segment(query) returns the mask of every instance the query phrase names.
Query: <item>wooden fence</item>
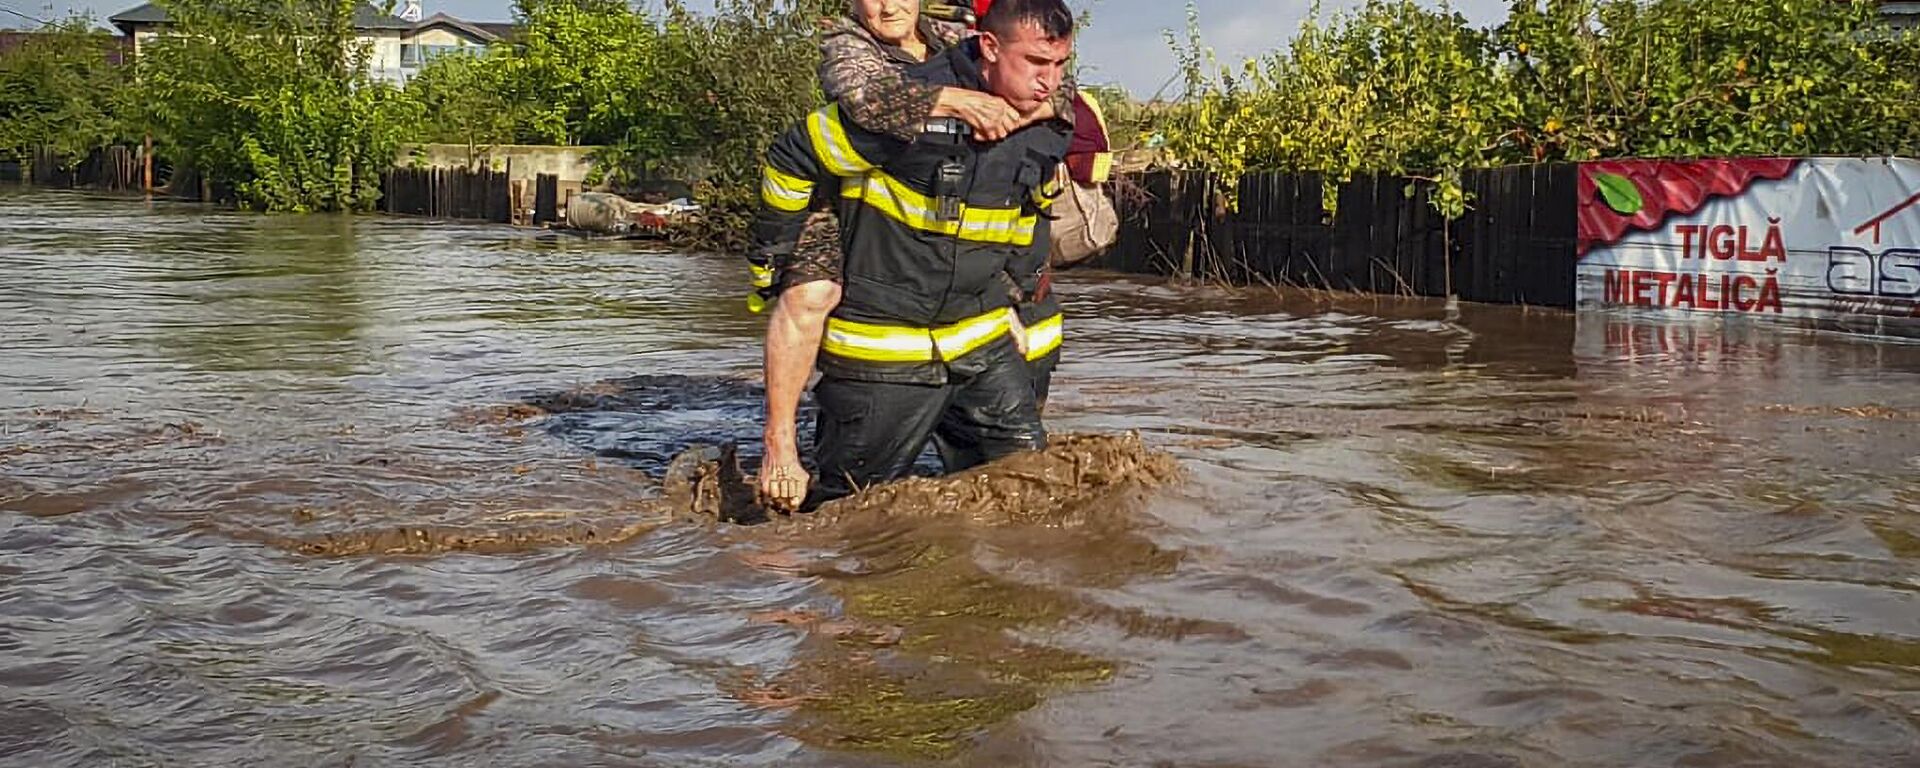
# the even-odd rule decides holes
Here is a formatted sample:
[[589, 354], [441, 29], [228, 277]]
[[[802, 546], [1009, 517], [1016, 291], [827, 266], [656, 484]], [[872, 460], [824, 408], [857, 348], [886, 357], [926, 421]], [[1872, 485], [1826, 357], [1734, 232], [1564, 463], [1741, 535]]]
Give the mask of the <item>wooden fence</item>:
[[533, 225], [543, 225], [557, 220], [559, 182], [557, 176], [539, 173], [533, 181], [532, 200], [526, 201], [525, 182], [515, 183], [507, 173], [484, 168], [473, 170], [458, 168], [393, 168], [383, 174], [381, 209], [389, 214], [415, 215], [452, 219], [472, 219], [503, 223], [526, 223], [529, 216]]
[[[1541, 164], [1465, 172], [1462, 182], [1470, 197], [1470, 211], [1460, 219], [1446, 220], [1429, 205], [1432, 183], [1386, 175], [1361, 176], [1337, 186], [1337, 215], [1322, 206], [1322, 176], [1310, 173], [1247, 174], [1238, 181], [1237, 205], [1228, 206], [1215, 178], [1202, 172], [1164, 171], [1126, 176], [1115, 186], [1122, 219], [1119, 241], [1100, 264], [1123, 271], [1389, 294], [1457, 297], [1476, 302], [1572, 307], [1575, 287], [1577, 167], [1570, 164]], [[502, 171], [395, 167], [382, 175], [382, 210], [389, 213], [542, 225], [559, 221], [559, 181], [549, 174], [534, 178], [531, 198]], [[66, 169], [52, 153], [39, 152], [28, 162], [3, 168], [36, 185], [138, 190], [143, 182], [140, 155], [133, 147], [109, 147]], [[226, 194], [186, 168], [163, 168], [167, 193], [188, 199], [219, 200]]]
[[440, 218], [477, 219], [508, 224], [513, 218], [512, 192], [508, 174], [485, 168], [475, 170], [430, 168], [393, 168], [383, 174], [381, 206], [386, 213], [418, 215]]
[[[387, 213], [455, 219], [473, 219], [504, 223], [525, 223], [529, 217], [536, 226], [558, 221], [562, 201], [558, 176], [542, 174], [533, 179], [532, 200], [526, 202], [525, 182], [516, 186], [507, 173], [488, 169], [392, 168], [381, 175], [381, 209]], [[111, 191], [138, 191], [144, 188], [145, 161], [138, 147], [113, 146], [95, 150], [79, 162], [68, 166], [60, 155], [42, 148], [21, 159], [0, 161], [0, 181], [64, 188], [86, 187]], [[233, 200], [233, 191], [225, 185], [210, 181], [190, 167], [175, 167], [163, 161], [154, 163], [154, 188], [178, 199], [209, 202]]]
[[0, 180], [28, 183], [37, 186], [65, 188], [88, 187], [111, 191], [140, 191], [143, 186], [143, 167], [140, 152], [136, 147], [110, 146], [93, 150], [77, 163], [68, 164], [68, 159], [46, 148], [38, 148], [22, 161], [14, 161], [0, 165]]
[[1571, 307], [1575, 296], [1577, 167], [1569, 164], [1544, 164], [1465, 172], [1462, 182], [1472, 201], [1465, 217], [1447, 221], [1429, 204], [1432, 183], [1386, 175], [1361, 176], [1337, 186], [1337, 214], [1327, 214], [1322, 203], [1322, 176], [1310, 173], [1249, 174], [1238, 180], [1238, 206], [1228, 206], [1215, 178], [1200, 172], [1165, 171], [1129, 176], [1117, 186], [1122, 219], [1119, 241], [1101, 264], [1122, 271], [1179, 275], [1241, 283], [1269, 283], [1376, 293], [1428, 296], [1456, 295], [1468, 301]]

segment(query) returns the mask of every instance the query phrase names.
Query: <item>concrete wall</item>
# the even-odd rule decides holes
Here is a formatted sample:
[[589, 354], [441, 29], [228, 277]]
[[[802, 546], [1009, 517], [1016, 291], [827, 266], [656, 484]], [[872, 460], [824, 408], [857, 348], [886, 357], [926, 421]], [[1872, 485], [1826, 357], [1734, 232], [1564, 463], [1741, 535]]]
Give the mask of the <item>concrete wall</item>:
[[[562, 182], [583, 183], [593, 168], [588, 155], [601, 148], [589, 146], [477, 145], [473, 149], [471, 166], [511, 172], [511, 179], [533, 179], [536, 174], [555, 174]], [[462, 144], [423, 144], [419, 145], [403, 145], [396, 156], [395, 165], [407, 167], [465, 168], [470, 166], [469, 148]]]

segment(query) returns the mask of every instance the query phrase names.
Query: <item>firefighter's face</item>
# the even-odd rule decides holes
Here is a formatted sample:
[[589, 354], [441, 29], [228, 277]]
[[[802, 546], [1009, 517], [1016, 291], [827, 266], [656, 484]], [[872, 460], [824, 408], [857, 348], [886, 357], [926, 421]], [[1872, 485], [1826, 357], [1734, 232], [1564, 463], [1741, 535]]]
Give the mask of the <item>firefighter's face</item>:
[[853, 0], [854, 9], [859, 22], [882, 43], [890, 45], [900, 45], [914, 35], [920, 6], [920, 0]]
[[1029, 21], [1018, 25], [1011, 34], [1001, 36], [988, 31], [981, 34], [981, 51], [986, 64], [985, 74], [992, 90], [1022, 112], [1029, 111], [1048, 101], [1059, 87], [1063, 77], [1066, 64], [1072, 53], [1072, 37], [1048, 37], [1038, 23]]

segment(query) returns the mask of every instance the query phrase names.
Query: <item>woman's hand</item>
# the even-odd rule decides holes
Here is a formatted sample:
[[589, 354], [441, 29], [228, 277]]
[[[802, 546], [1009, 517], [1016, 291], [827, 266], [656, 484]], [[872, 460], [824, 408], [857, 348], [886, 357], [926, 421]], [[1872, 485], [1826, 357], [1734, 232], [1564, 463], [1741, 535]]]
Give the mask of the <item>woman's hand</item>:
[[954, 117], [966, 122], [973, 130], [975, 139], [985, 141], [999, 141], [1023, 125], [1023, 116], [1002, 98], [982, 92], [952, 87], [943, 87], [939, 93], [930, 116]]

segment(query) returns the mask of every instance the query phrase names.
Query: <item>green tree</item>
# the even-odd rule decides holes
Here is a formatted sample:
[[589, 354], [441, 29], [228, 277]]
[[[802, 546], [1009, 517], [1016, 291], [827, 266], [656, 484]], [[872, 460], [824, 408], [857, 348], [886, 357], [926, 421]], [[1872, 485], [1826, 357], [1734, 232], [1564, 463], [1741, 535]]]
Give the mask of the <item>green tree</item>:
[[653, 81], [666, 74], [659, 64], [661, 28], [655, 19], [613, 0], [517, 0], [516, 13], [525, 28], [513, 48], [481, 60], [487, 86], [499, 96], [503, 110], [512, 116], [516, 139], [535, 143], [591, 145], [631, 141], [650, 144], [670, 143], [682, 128], [672, 117], [673, 106], [656, 102], [652, 97], [661, 89]]
[[817, 85], [818, 52], [817, 25], [820, 19], [845, 10], [836, 0], [720, 0], [711, 14], [694, 14], [679, 0], [667, 0], [658, 78], [652, 82], [654, 104], [672, 105], [668, 118], [680, 129], [662, 142], [623, 141], [618, 148], [630, 172], [649, 173], [659, 170], [697, 180], [710, 229], [729, 245], [744, 241], [748, 219], [757, 200], [759, 171], [766, 149], [779, 134], [825, 101]]
[[1550, 158], [1900, 152], [1915, 147], [1918, 87], [1915, 38], [1892, 35], [1882, 24], [1872, 4], [1813, 0], [1547, 0], [1519, 0], [1496, 35], [1498, 50], [1513, 63], [1515, 91], [1524, 108], [1520, 127], [1541, 147], [1536, 156]]
[[94, 149], [130, 140], [136, 132], [128, 108], [130, 68], [116, 62], [117, 38], [93, 29], [86, 19], [76, 17], [43, 28], [0, 60], [0, 128], [0, 157], [24, 158], [41, 146], [75, 163]]
[[481, 53], [462, 53], [437, 56], [427, 63], [407, 82], [406, 93], [422, 108], [423, 120], [408, 136], [409, 141], [465, 144], [471, 147], [520, 141], [519, 127], [529, 122], [530, 105], [514, 100], [506, 91], [503, 75], [509, 69], [506, 60], [515, 55], [511, 48], [500, 47]]
[[390, 85], [373, 79], [364, 67], [369, 52], [357, 40], [352, 21], [356, 0], [275, 0], [264, 7], [240, 8], [213, 0], [166, 0], [174, 29], [143, 47], [139, 71], [151, 103], [151, 121], [176, 161], [194, 166], [212, 180], [231, 184], [242, 203], [266, 210], [300, 211], [368, 209], [378, 201], [380, 174], [392, 164], [397, 145], [419, 117], [419, 107]]
[[817, 20], [845, 10], [840, 0], [721, 0], [711, 12], [696, 13], [675, 0], [653, 13], [635, 11], [614, 0], [518, 0], [516, 13], [524, 28], [514, 44], [465, 61], [434, 61], [409, 85], [408, 92], [430, 115], [414, 139], [480, 143], [504, 140], [606, 147], [598, 163], [615, 186], [663, 176], [695, 181], [708, 216], [702, 233], [717, 233], [724, 242], [744, 238], [746, 218], [755, 199], [762, 154], [775, 136], [819, 104]]
[[1431, 11], [1409, 0], [1372, 0], [1352, 13], [1324, 20], [1316, 13], [1304, 22], [1289, 51], [1244, 63], [1238, 76], [1204, 70], [1209, 61], [1194, 32], [1180, 54], [1188, 75], [1188, 101], [1169, 118], [1169, 147], [1177, 156], [1234, 178], [1250, 169], [1313, 170], [1327, 175], [1330, 208], [1333, 184], [1360, 173], [1383, 172], [1439, 175], [1441, 209], [1457, 214], [1465, 205], [1454, 176], [1461, 167], [1477, 165], [1507, 137], [1503, 130], [1519, 109], [1485, 32], [1471, 28], [1463, 17], [1444, 6]]

